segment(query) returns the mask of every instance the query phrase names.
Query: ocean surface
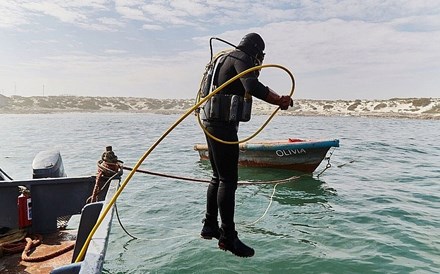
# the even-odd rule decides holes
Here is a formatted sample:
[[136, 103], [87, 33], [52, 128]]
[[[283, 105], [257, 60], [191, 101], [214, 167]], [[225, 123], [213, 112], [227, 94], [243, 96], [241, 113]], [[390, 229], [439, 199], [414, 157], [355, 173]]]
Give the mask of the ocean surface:
[[[390, 119], [353, 117], [311, 117], [278, 116], [257, 136], [256, 140], [297, 138], [312, 139], [340, 139], [340, 147], [331, 151], [331, 167], [318, 176], [328, 162], [323, 162], [313, 175], [269, 169], [240, 168], [240, 181], [267, 181], [287, 178], [297, 174], [300, 178], [278, 185], [271, 184], [239, 186], [236, 196], [236, 223], [240, 238], [257, 251], [254, 257], [242, 259], [218, 249], [216, 240], [203, 240], [199, 236], [205, 209], [206, 184], [190, 182], [141, 174], [134, 175], [117, 201], [119, 219], [126, 231], [139, 239], [133, 239], [122, 228], [115, 214], [103, 273], [440, 273], [440, 122], [433, 120]], [[0, 114], [0, 167], [15, 179], [30, 179], [32, 172], [31, 166], [33, 158], [40, 150], [55, 147], [61, 151], [67, 174], [73, 176], [92, 175], [96, 173], [96, 162], [109, 144], [126, 166], [133, 167], [144, 153], [181, 115], [99, 113], [66, 113], [62, 114]], [[210, 166], [200, 161], [192, 146], [197, 143], [204, 143], [204, 136], [192, 114], [173, 130], [146, 159], [140, 169], [180, 176], [210, 179]], [[265, 116], [254, 116], [250, 123], [240, 125], [240, 138], [248, 137], [266, 120]]]

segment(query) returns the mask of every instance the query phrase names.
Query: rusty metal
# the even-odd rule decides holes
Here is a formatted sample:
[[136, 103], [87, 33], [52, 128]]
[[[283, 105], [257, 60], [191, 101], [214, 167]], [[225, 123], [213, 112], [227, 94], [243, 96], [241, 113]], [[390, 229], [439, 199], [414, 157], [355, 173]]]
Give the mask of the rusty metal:
[[[72, 249], [56, 257], [47, 260], [36, 262], [27, 262], [22, 259], [22, 252], [2, 257], [0, 260], [5, 272], [1, 273], [48, 273], [56, 267], [69, 263], [73, 253]], [[35, 257], [47, 256], [47, 254], [51, 254], [63, 248], [66, 248], [74, 243], [76, 230], [66, 230], [64, 231], [59, 231], [45, 235], [44, 236], [40, 245], [33, 252], [32, 256]]]

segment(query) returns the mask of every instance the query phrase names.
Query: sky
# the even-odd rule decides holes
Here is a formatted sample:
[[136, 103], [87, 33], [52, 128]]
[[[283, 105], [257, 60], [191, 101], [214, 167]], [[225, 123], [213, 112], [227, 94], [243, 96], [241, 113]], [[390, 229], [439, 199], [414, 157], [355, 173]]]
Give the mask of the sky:
[[[209, 38], [217, 37], [237, 45], [244, 35], [251, 32], [259, 33], [266, 42], [265, 64], [281, 65], [294, 75], [295, 87], [293, 98], [328, 100], [381, 99], [419, 97], [440, 97], [440, 0], [370, 0], [366, 1], [344, 0], [296, 0], [267, 1], [241, 0], [190, 1], [96, 0], [0, 0], [0, 94], [7, 96], [47, 96], [60, 95], [164, 98], [188, 99], [195, 98], [205, 66], [210, 58]], [[290, 94], [293, 85], [285, 70], [271, 67], [261, 71], [260, 81], [280, 94]], [[213, 46], [214, 52], [232, 47], [214, 39]]]

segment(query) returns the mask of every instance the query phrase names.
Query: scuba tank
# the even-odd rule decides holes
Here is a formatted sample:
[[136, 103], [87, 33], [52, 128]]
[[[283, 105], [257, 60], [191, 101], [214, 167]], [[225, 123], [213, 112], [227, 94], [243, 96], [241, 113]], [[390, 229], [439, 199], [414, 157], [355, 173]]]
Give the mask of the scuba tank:
[[[252, 96], [246, 92], [245, 96], [234, 95], [216, 94], [209, 99], [203, 107], [203, 120], [212, 121], [235, 122], [241, 121], [245, 122], [249, 121], [251, 117], [252, 101]], [[228, 44], [236, 48], [236, 46], [224, 40], [214, 37], [210, 39], [211, 59], [209, 63], [205, 67], [205, 71], [202, 78], [198, 94], [198, 98], [204, 98], [217, 88], [214, 82], [215, 75], [219, 66], [221, 66], [226, 57], [233, 49], [223, 50], [214, 55], [212, 49], [212, 39], [216, 39]]]
[[211, 58], [210, 62], [205, 66], [205, 71], [202, 78], [201, 84], [199, 90], [199, 94], [201, 98], [205, 97], [216, 88], [213, 84], [213, 77], [219, 65], [224, 59], [227, 54], [233, 50], [224, 50], [222, 51], [221, 51]]

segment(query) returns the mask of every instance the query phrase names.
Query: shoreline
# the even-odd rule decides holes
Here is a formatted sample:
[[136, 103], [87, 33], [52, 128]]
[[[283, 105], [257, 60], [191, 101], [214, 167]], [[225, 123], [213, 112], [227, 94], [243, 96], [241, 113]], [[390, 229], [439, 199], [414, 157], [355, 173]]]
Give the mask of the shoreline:
[[[403, 119], [426, 120], [440, 120], [440, 115], [420, 114], [390, 113], [332, 113], [298, 112], [283, 113], [283, 111], [278, 111], [276, 115], [281, 116], [289, 116], [312, 117], [350, 117], [388, 119]], [[133, 111], [111, 110], [88, 111], [71, 109], [67, 110], [51, 109], [42, 109], [38, 110], [34, 109], [19, 110], [6, 111], [0, 110], [0, 115], [36, 115], [41, 114], [45, 115], [58, 114], [126, 114], [147, 114], [170, 115], [181, 115], [185, 113], [184, 111]], [[252, 116], [266, 116], [272, 114], [272, 112], [254, 112]]]
[[[0, 114], [49, 114], [72, 113], [147, 113], [167, 115], [182, 114], [194, 107], [195, 99], [161, 99], [126, 97], [97, 97], [75, 96], [41, 96], [27, 97], [15, 96], [7, 97], [0, 94]], [[357, 117], [380, 118], [418, 119], [423, 120], [440, 120], [440, 98], [394, 98], [386, 100], [327, 100], [295, 99], [292, 107], [284, 111], [278, 111], [276, 115], [287, 116], [309, 116], [332, 117]], [[271, 115], [276, 107], [258, 99], [253, 99], [252, 115]]]

